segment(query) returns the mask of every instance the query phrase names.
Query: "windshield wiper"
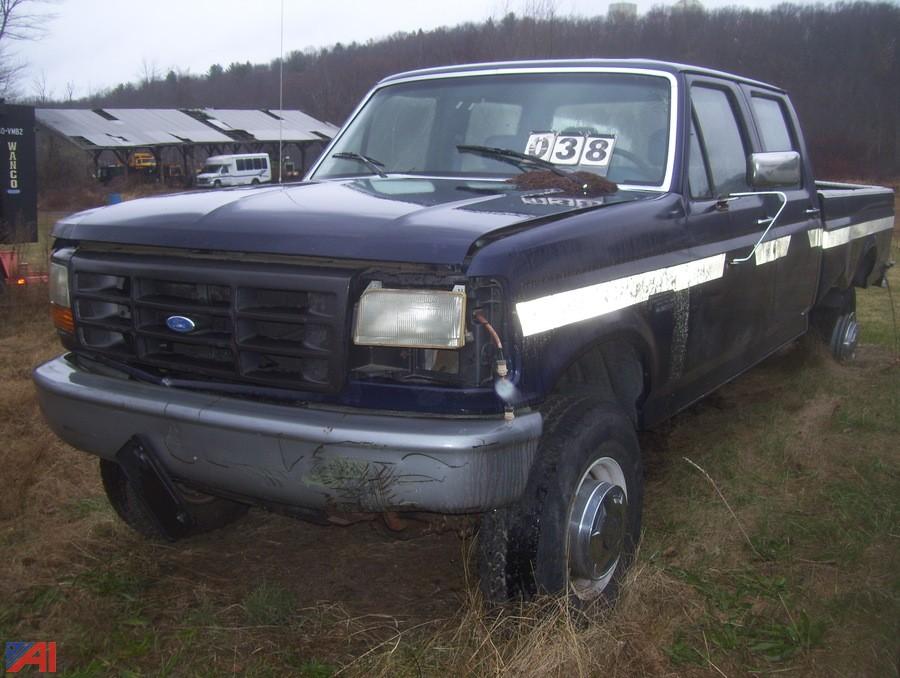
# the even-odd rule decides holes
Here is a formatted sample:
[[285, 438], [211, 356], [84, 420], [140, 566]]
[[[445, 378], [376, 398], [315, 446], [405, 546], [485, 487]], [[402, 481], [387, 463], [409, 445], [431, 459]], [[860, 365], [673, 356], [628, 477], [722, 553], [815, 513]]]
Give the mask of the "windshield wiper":
[[571, 172], [561, 169], [553, 163], [544, 159], [509, 149], [477, 145], [457, 145], [457, 151], [465, 153], [471, 153], [494, 158], [500, 161], [516, 165], [520, 170], [525, 171], [529, 168], [539, 167], [551, 171], [560, 176], [570, 176]]
[[366, 165], [372, 172], [382, 178], [386, 178], [388, 176], [383, 169], [385, 167], [384, 163], [359, 153], [353, 152], [336, 152], [338, 153], [333, 153], [331, 157], [339, 159], [354, 160], [358, 161]]

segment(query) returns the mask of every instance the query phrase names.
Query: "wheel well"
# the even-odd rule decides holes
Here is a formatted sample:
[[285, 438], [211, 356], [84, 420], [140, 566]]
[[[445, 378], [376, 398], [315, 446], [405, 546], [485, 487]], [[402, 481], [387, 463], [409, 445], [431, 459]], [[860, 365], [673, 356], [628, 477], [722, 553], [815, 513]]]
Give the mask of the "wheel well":
[[810, 324], [816, 328], [825, 341], [829, 341], [833, 328], [841, 315], [849, 310], [855, 310], [855, 290], [853, 286], [841, 289], [836, 287], [830, 289], [825, 295], [813, 308], [810, 315]]
[[618, 404], [636, 426], [638, 424], [640, 406], [647, 389], [647, 372], [640, 351], [630, 343], [623, 341], [608, 341], [592, 346], [569, 365], [556, 382], [553, 393], [558, 394], [570, 393], [574, 391], [585, 391], [601, 399]]
[[858, 287], [864, 288], [868, 287], [868, 280], [874, 268], [877, 257], [877, 252], [874, 245], [870, 245], [860, 260], [855, 273], [852, 279], [852, 285]]
[[816, 305], [815, 309], [840, 309], [846, 303], [845, 300], [852, 287], [843, 288], [837, 287], [832, 287]]

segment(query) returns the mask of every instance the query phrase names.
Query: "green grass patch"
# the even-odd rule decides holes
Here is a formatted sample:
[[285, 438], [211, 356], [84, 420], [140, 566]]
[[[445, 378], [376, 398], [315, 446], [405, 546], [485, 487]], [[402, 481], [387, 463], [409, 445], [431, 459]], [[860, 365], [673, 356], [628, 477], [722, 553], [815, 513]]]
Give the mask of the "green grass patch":
[[145, 576], [126, 569], [121, 569], [113, 564], [109, 566], [90, 569], [78, 575], [74, 580], [74, 584], [102, 597], [122, 599], [129, 602], [135, 601], [151, 585], [151, 580]]
[[0, 603], [0, 639], [4, 638], [9, 639], [16, 635], [15, 630], [24, 620], [38, 620], [46, 616], [49, 612], [64, 596], [60, 588], [54, 585], [35, 585]]
[[669, 573], [691, 586], [705, 598], [706, 611], [697, 622], [679, 632], [666, 652], [675, 664], [691, 663], [702, 664], [730, 655], [738, 655], [746, 667], [759, 665], [761, 659], [767, 662], [783, 662], [822, 643], [827, 625], [825, 618], [814, 618], [804, 609], [789, 604], [791, 587], [783, 576], [770, 577], [753, 570], [718, 573], [672, 568]]
[[84, 666], [76, 667], [61, 671], [58, 675], [62, 678], [96, 678], [110, 675], [110, 667], [98, 659], [94, 659]]
[[289, 591], [275, 583], [264, 581], [252, 590], [244, 599], [242, 604], [246, 619], [249, 624], [256, 626], [271, 626], [288, 624], [294, 616], [296, 605], [295, 596]]
[[96, 496], [94, 497], [83, 497], [75, 500], [66, 505], [65, 509], [69, 516], [75, 520], [79, 520], [94, 514], [112, 514], [112, 509], [107, 499], [102, 496]]
[[[857, 314], [861, 329], [860, 342], [881, 345], [900, 352], [900, 339], [897, 335], [900, 331], [900, 266], [896, 266], [888, 271], [888, 279], [891, 289], [875, 288], [864, 290], [857, 290]], [[895, 234], [890, 256], [896, 261], [900, 262], [900, 238]], [[891, 295], [893, 295], [893, 313], [891, 307]], [[895, 316], [897, 325], [895, 330], [894, 320]]]
[[[211, 627], [216, 625], [219, 620], [219, 608], [205, 590], [197, 591], [196, 599], [186, 613], [183, 620], [185, 627]], [[182, 631], [182, 633], [190, 632], [195, 633], [195, 629], [188, 628]]]
[[312, 659], [313, 660], [301, 660], [297, 662], [289, 662], [296, 675], [299, 678], [330, 678], [335, 675], [337, 669], [335, 666]]

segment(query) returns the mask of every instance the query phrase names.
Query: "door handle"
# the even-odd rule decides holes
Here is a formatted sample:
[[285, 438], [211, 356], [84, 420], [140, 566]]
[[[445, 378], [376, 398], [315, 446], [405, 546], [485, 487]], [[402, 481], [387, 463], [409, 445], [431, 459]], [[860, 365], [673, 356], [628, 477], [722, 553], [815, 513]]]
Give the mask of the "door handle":
[[817, 216], [821, 213], [819, 208], [807, 208], [804, 213], [809, 216]]
[[757, 225], [761, 226], [764, 225], [769, 224], [774, 221], [774, 217], [767, 217], [765, 218], [761, 218], [757, 220]]

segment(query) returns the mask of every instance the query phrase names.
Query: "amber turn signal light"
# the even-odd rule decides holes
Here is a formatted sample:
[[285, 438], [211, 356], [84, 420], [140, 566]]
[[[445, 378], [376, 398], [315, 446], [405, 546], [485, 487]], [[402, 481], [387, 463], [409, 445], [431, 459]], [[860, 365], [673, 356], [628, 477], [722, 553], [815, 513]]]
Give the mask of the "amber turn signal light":
[[25, 286], [27, 283], [27, 279], [23, 277], [16, 278], [16, 282], [17, 286]]
[[73, 315], [71, 309], [51, 303], [51, 315], [54, 326], [60, 330], [74, 335], [75, 327]]

